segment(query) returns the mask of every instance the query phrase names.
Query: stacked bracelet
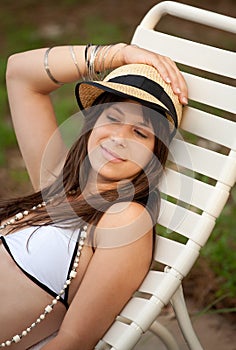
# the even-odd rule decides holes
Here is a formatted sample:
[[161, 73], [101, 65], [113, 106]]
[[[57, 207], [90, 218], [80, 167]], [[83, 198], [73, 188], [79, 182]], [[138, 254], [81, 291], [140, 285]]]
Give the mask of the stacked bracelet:
[[101, 48], [101, 46], [97, 45], [93, 47], [92, 48], [90, 56], [89, 64], [88, 75], [89, 79], [91, 80], [95, 77], [97, 77], [97, 72], [95, 70], [95, 60], [98, 53]]
[[96, 45], [88, 44], [85, 49], [85, 63], [86, 63], [88, 79], [91, 80], [92, 80], [95, 78], [99, 80], [99, 71], [98, 73], [95, 69], [95, 60], [97, 57], [99, 52], [101, 52], [102, 46], [98, 45]]
[[[105, 61], [111, 49], [115, 46], [113, 45], [104, 46], [88, 44], [85, 48], [84, 56], [85, 64], [87, 71], [86, 76], [81, 73], [74, 49], [74, 47], [70, 45], [69, 47], [70, 55], [78, 73], [78, 78], [85, 80], [86, 78], [90, 80], [96, 79], [97, 80], [102, 80], [106, 74], [106, 72], [113, 68], [113, 60], [117, 54], [124, 46], [118, 48], [113, 54], [111, 58], [109, 58], [110, 62], [109, 67], [106, 67]], [[48, 48], [45, 52], [44, 59], [44, 67], [47, 74], [50, 79], [54, 83], [58, 85], [63, 85], [64, 83], [57, 80], [53, 75], [49, 67], [49, 54], [52, 48]], [[96, 60], [96, 65], [94, 64]]]

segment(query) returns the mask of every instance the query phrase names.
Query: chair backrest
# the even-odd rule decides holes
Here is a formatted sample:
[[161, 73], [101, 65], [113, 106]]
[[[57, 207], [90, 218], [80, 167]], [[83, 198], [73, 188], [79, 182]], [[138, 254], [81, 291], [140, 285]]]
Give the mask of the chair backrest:
[[156, 5], [149, 11], [135, 31], [132, 43], [155, 52], [171, 57], [180, 67], [188, 84], [190, 104], [185, 109], [179, 133], [172, 142], [170, 149], [169, 161], [160, 188], [162, 193], [161, 210], [157, 228], [158, 233], [154, 258], [156, 264], [155, 269], [150, 270], [139, 290], [138, 294], [133, 297], [121, 313], [121, 315], [106, 334], [104, 340], [110, 346], [103, 349], [113, 349], [126, 350], [132, 348], [140, 337], [142, 333], [146, 331], [159, 314], [163, 306], [167, 304], [185, 276], [189, 273], [199, 254], [200, 250], [206, 243], [213, 229], [216, 219], [220, 214], [228, 198], [230, 190], [235, 183], [236, 177], [236, 121], [234, 113], [236, 112], [236, 89], [233, 84], [236, 77], [236, 53], [228, 50], [211, 46], [160, 32], [154, 29], [164, 14], [167, 14], [213, 27], [236, 34], [236, 19], [171, 1], [165, 1]]

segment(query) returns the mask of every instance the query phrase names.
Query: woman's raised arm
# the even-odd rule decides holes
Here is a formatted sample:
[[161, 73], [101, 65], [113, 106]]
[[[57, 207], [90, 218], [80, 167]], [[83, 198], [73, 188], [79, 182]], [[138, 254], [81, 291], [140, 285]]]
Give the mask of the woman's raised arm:
[[[12, 55], [8, 61], [7, 72], [6, 76], [10, 108], [18, 143], [33, 185], [36, 190], [40, 189], [46, 183], [40, 183], [40, 174], [42, 163], [42, 158], [49, 140], [52, 135], [57, 129], [57, 123], [50, 97], [50, 93], [62, 86], [52, 80], [54, 79], [59, 82], [67, 83], [71, 83], [76, 81], [87, 75], [87, 64], [85, 61], [85, 46], [73, 46], [73, 53], [70, 46], [66, 46], [53, 47], [50, 51], [44, 48], [25, 52]], [[183, 78], [175, 64], [168, 58], [131, 45], [126, 45], [121, 43], [102, 48], [95, 59], [94, 64], [95, 71], [104, 70], [115, 68], [124, 64], [135, 63], [142, 63], [149, 64], [158, 69], [163, 78], [172, 85], [174, 92], [179, 96], [180, 100], [183, 104], [187, 103], [187, 89]], [[55, 144], [50, 157], [50, 162], [47, 163], [48, 171], [54, 173], [59, 161], [62, 157], [61, 155], [64, 150], [64, 145], [58, 133], [54, 140]], [[47, 62], [44, 60], [47, 56]]]
[[[50, 93], [60, 87], [49, 78], [44, 66], [44, 62], [46, 49], [39, 49], [16, 54], [10, 57], [8, 61], [7, 72], [6, 76], [9, 101], [12, 118], [19, 146], [33, 185], [36, 190], [45, 184], [40, 184], [40, 171], [44, 152], [50, 138], [57, 129], [57, 123], [50, 97]], [[57, 79], [67, 83], [75, 81], [79, 79], [77, 70], [71, 59], [68, 47], [56, 47], [51, 50], [48, 57], [48, 64], [51, 72]], [[51, 156], [52, 164], [50, 164], [51, 169], [47, 169], [53, 171], [64, 150], [64, 146], [58, 133], [57, 137], [54, 137], [55, 147], [55, 154]], [[85, 74], [85, 65], [82, 57], [83, 47], [77, 47], [76, 51], [81, 68], [81, 72]]]

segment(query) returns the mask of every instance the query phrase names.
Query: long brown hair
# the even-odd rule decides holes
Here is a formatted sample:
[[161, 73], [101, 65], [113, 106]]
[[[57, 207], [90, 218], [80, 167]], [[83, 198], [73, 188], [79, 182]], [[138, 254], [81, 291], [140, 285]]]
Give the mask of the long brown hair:
[[[15, 227], [21, 227], [25, 225], [37, 226], [46, 225], [80, 226], [84, 223], [92, 224], [94, 228], [106, 210], [115, 202], [128, 201], [132, 200], [143, 204], [149, 211], [155, 225], [159, 210], [160, 196], [157, 186], [162, 173], [167, 158], [170, 135], [168, 124], [165, 117], [161, 116], [158, 112], [145, 107], [143, 111], [144, 118], [150, 121], [154, 128], [155, 140], [154, 150], [152, 159], [143, 170], [138, 173], [130, 183], [126, 183], [119, 192], [116, 189], [108, 190], [85, 199], [81, 195], [87, 179], [90, 167], [87, 155], [87, 144], [92, 130], [99, 116], [109, 103], [126, 101], [122, 98], [108, 93], [104, 93], [94, 102], [99, 107], [86, 112], [85, 122], [80, 136], [69, 151], [62, 170], [60, 174], [53, 184], [40, 191], [24, 197], [13, 199], [0, 201], [0, 221], [14, 215], [20, 211], [29, 210], [34, 206], [44, 201], [48, 201], [57, 194], [58, 199], [53, 203], [41, 208], [37, 208], [32, 216], [16, 223]], [[130, 186], [133, 186], [134, 192], [130, 191]], [[68, 192], [72, 193], [68, 198]]]

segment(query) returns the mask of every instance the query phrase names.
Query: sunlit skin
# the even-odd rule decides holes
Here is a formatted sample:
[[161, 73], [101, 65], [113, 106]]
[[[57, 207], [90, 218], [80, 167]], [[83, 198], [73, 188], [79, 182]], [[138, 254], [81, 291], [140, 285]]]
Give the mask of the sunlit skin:
[[104, 110], [98, 119], [91, 133], [88, 143], [88, 155], [92, 168], [90, 174], [91, 183], [96, 183], [100, 190], [109, 183], [116, 183], [122, 180], [131, 179], [140, 171], [145, 167], [152, 157], [154, 148], [155, 137], [152, 125], [144, 120], [142, 106], [138, 103], [126, 100], [127, 102], [114, 103]]

